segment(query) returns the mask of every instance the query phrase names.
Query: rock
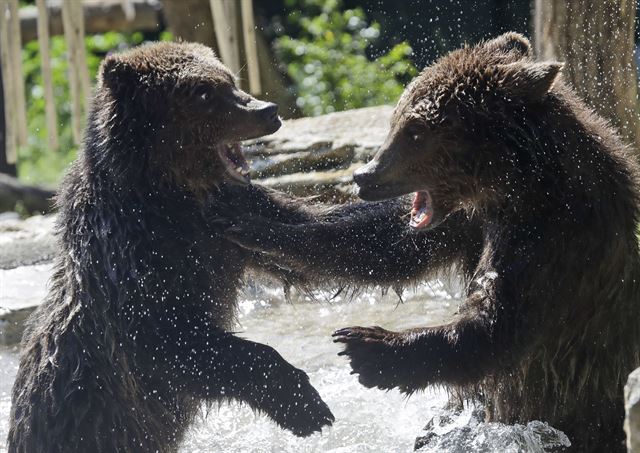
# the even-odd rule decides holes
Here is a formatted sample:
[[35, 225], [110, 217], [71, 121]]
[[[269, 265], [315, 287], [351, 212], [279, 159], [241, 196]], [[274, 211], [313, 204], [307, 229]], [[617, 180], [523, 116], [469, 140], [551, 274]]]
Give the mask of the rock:
[[283, 175], [264, 179], [257, 181], [261, 185], [289, 193], [298, 196], [317, 196], [318, 200], [328, 202], [341, 203], [354, 198], [354, 186], [352, 182], [352, 172], [362, 164], [357, 163], [343, 169], [323, 171], [313, 171]]
[[310, 150], [319, 143], [330, 143], [336, 147], [346, 144], [352, 144], [365, 149], [374, 150], [382, 144], [388, 131], [393, 107], [389, 106], [378, 106], [333, 113], [316, 117], [309, 117], [285, 121], [282, 127], [274, 134], [250, 142], [256, 145], [260, 143], [270, 148], [280, 150], [292, 149], [301, 150]]
[[17, 206], [30, 213], [47, 212], [52, 211], [54, 191], [53, 189], [29, 185], [25, 184], [12, 176], [0, 173], [0, 212], [15, 210]]
[[625, 406], [626, 418], [624, 427], [627, 435], [627, 446], [629, 453], [640, 453], [640, 367], [630, 374], [624, 390], [625, 396]]
[[11, 211], [6, 211], [8, 212], [4, 212], [0, 213], [0, 222], [8, 220], [20, 220], [20, 216], [19, 213]]
[[52, 260], [56, 252], [56, 242], [53, 231], [56, 216], [50, 215], [42, 216], [38, 215], [22, 220], [11, 217], [0, 220], [0, 257], [0, 269], [8, 269], [45, 262]]
[[251, 159], [252, 177], [265, 177], [283, 175], [298, 172], [307, 172], [311, 171], [343, 167], [350, 164], [354, 157], [354, 151], [355, 147], [352, 145], [345, 145], [337, 147], [328, 144], [327, 146], [312, 150], [302, 150], [295, 152], [280, 153], [276, 154], [270, 153], [262, 155], [259, 159]]
[[244, 146], [246, 156], [250, 160], [254, 182], [302, 196], [311, 196], [318, 195], [322, 200], [341, 202], [354, 198], [351, 177], [353, 170], [363, 164], [383, 143], [388, 131], [393, 108], [389, 106], [379, 106], [334, 113], [322, 116], [285, 121], [282, 128], [272, 135], [248, 142]]
[[24, 327], [24, 321], [27, 317], [41, 302], [45, 296], [47, 287], [46, 283], [51, 276], [52, 264], [40, 264], [32, 266], [23, 266], [15, 269], [5, 270], [0, 269], [0, 289], [2, 296], [0, 300], [0, 346], [16, 344], [20, 341]]

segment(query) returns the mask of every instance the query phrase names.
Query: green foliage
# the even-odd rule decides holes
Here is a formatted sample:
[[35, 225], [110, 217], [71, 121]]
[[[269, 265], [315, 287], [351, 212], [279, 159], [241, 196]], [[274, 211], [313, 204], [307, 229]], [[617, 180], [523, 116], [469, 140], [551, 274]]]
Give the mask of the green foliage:
[[292, 29], [299, 29], [298, 37], [282, 36], [276, 39], [276, 49], [279, 59], [286, 64], [287, 73], [294, 83], [298, 106], [305, 115], [315, 115], [354, 108], [393, 103], [398, 99], [406, 83], [418, 73], [410, 59], [412, 48], [405, 42], [396, 45], [385, 54], [371, 61], [366, 54], [367, 47], [380, 35], [378, 23], [367, 23], [365, 15], [361, 8], [341, 10], [341, 0], [287, 0], [287, 6], [293, 10], [288, 17]]
[[[67, 166], [75, 157], [77, 149], [73, 143], [71, 127], [71, 105], [66, 47], [64, 36], [55, 36], [51, 38], [50, 54], [54, 93], [58, 122], [59, 150], [52, 150], [49, 146], [46, 127], [44, 95], [39, 47], [36, 40], [24, 44], [22, 52], [27, 101], [28, 143], [18, 150], [18, 171], [20, 178], [27, 182], [39, 184], [57, 184]], [[107, 53], [129, 47], [141, 43], [144, 36], [140, 33], [126, 34], [113, 32], [86, 37], [87, 61], [91, 80], [94, 81], [101, 61]], [[171, 35], [165, 34], [160, 39], [171, 39]]]

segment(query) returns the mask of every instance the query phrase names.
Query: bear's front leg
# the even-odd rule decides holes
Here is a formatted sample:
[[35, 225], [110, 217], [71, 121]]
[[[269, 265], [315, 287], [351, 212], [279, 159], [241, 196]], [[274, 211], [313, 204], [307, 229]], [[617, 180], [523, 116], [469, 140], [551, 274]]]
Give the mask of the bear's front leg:
[[306, 373], [290, 364], [274, 349], [266, 345], [243, 339], [225, 332], [213, 335], [209, 332], [200, 330], [191, 332], [183, 337], [179, 349], [171, 352], [173, 358], [180, 363], [171, 367], [176, 383], [185, 390], [197, 397], [216, 400], [229, 398], [245, 402], [254, 409], [264, 413], [282, 427], [299, 436], [307, 436], [320, 431], [325, 426], [330, 426], [335, 419], [330, 410], [317, 391], [311, 384]]
[[409, 229], [402, 215], [402, 203], [389, 201], [369, 204], [364, 203], [336, 208], [329, 216], [313, 221], [296, 224], [286, 224], [258, 216], [245, 216], [235, 220], [235, 225], [225, 231], [225, 238], [244, 248], [268, 256], [266, 260], [308, 277], [308, 281], [318, 283], [328, 280], [333, 283], [377, 284], [383, 286], [402, 286], [457, 262], [465, 272], [474, 267], [480, 250], [479, 228], [460, 213], [453, 214], [436, 230], [424, 232], [414, 232]]
[[358, 374], [359, 383], [369, 388], [375, 387], [386, 390], [398, 387], [403, 393], [411, 393], [435, 382], [440, 373], [442, 361], [439, 357], [443, 352], [443, 333], [437, 328], [432, 329], [428, 328], [397, 332], [389, 331], [377, 326], [373, 327], [349, 327], [338, 330], [333, 334], [334, 342], [343, 344], [345, 349], [338, 354], [349, 359], [353, 374]]
[[273, 348], [255, 342], [255, 350], [250, 354], [258, 356], [248, 370], [251, 375], [250, 383], [240, 397], [253, 407], [265, 413], [280, 426], [290, 431], [297, 436], [304, 437], [320, 431], [325, 426], [331, 426], [335, 419], [329, 408], [312, 385], [307, 374], [303, 371], [286, 362]]
[[458, 320], [447, 325], [411, 329], [399, 332], [393, 332], [377, 327], [351, 327], [340, 329], [333, 334], [335, 342], [343, 344], [345, 349], [339, 354], [348, 357], [354, 374], [359, 374], [359, 380], [365, 387], [386, 389], [397, 388], [408, 394], [430, 385], [442, 383], [461, 386], [476, 383], [490, 372], [502, 366], [509, 353], [518, 343], [515, 333], [517, 326], [505, 315], [508, 309], [501, 301], [496, 289], [494, 272], [475, 280], [471, 286], [473, 291], [461, 306]]
[[344, 344], [344, 349], [338, 355], [347, 357], [353, 370], [351, 374], [358, 374], [359, 383], [369, 388], [376, 387], [382, 389], [390, 389], [398, 387], [406, 387], [415, 377], [417, 368], [424, 368], [426, 364], [416, 360], [412, 351], [404, 344], [401, 333], [389, 331], [377, 326], [373, 327], [349, 327], [338, 330], [333, 334], [334, 342]]

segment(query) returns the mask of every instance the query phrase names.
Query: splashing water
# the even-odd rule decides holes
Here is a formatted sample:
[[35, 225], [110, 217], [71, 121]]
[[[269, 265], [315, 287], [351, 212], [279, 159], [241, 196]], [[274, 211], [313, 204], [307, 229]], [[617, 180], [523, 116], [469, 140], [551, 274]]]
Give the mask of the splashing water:
[[478, 408], [470, 407], [460, 411], [448, 409], [441, 409], [426, 426], [427, 434], [420, 439], [420, 453], [439, 453], [443, 452], [454, 453], [490, 453], [494, 452], [509, 453], [518, 453], [522, 452], [533, 453], [558, 452], [571, 445], [567, 436], [562, 432], [541, 421], [533, 421], [525, 425], [507, 425], [500, 423], [484, 423], [484, 411]]
[[[429, 452], [530, 452], [558, 451], [557, 447], [569, 445], [565, 435], [541, 422], [531, 422], [527, 426], [480, 422], [478, 409], [470, 408], [458, 412], [445, 408], [448, 400], [444, 390], [431, 390], [407, 398], [395, 390], [387, 392], [363, 388], [350, 372], [346, 359], [336, 356], [341, 348], [331, 341], [330, 333], [337, 328], [353, 325], [379, 325], [393, 330], [442, 323], [452, 316], [459, 301], [459, 288], [436, 281], [405, 293], [401, 305], [393, 294], [383, 295], [374, 290], [363, 293], [350, 300], [338, 297], [330, 301], [321, 293], [316, 302], [299, 295], [292, 295], [293, 303], [286, 303], [282, 290], [256, 283], [249, 285], [241, 299], [238, 331], [240, 336], [270, 345], [295, 366], [304, 369], [336, 417], [335, 425], [321, 433], [302, 439], [282, 430], [267, 418], [239, 404], [216, 406], [203, 414], [186, 435], [181, 453], [218, 451], [233, 452], [313, 452], [353, 453], [370, 452], [406, 452], [412, 450], [416, 436], [424, 435], [423, 427], [429, 422], [431, 436], [420, 451]], [[18, 366], [17, 348], [0, 347], [0, 451], [4, 451], [10, 408], [10, 391]], [[31, 289], [35, 300], [41, 296], [48, 273], [34, 267]], [[18, 292], [11, 289], [13, 278], [9, 278], [0, 270], [4, 298]], [[22, 287], [20, 297], [26, 297]]]

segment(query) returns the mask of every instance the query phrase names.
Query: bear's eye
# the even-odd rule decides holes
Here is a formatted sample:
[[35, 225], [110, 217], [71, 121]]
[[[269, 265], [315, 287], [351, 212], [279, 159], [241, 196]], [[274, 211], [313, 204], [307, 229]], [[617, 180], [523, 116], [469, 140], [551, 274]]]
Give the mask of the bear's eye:
[[203, 84], [198, 86], [194, 89], [194, 94], [196, 98], [202, 101], [207, 101], [210, 97], [210, 87], [207, 87], [209, 86]]
[[413, 124], [410, 124], [406, 127], [405, 132], [410, 139], [415, 142], [419, 141], [423, 138], [424, 134], [424, 129], [422, 125], [415, 123], [411, 123]]

